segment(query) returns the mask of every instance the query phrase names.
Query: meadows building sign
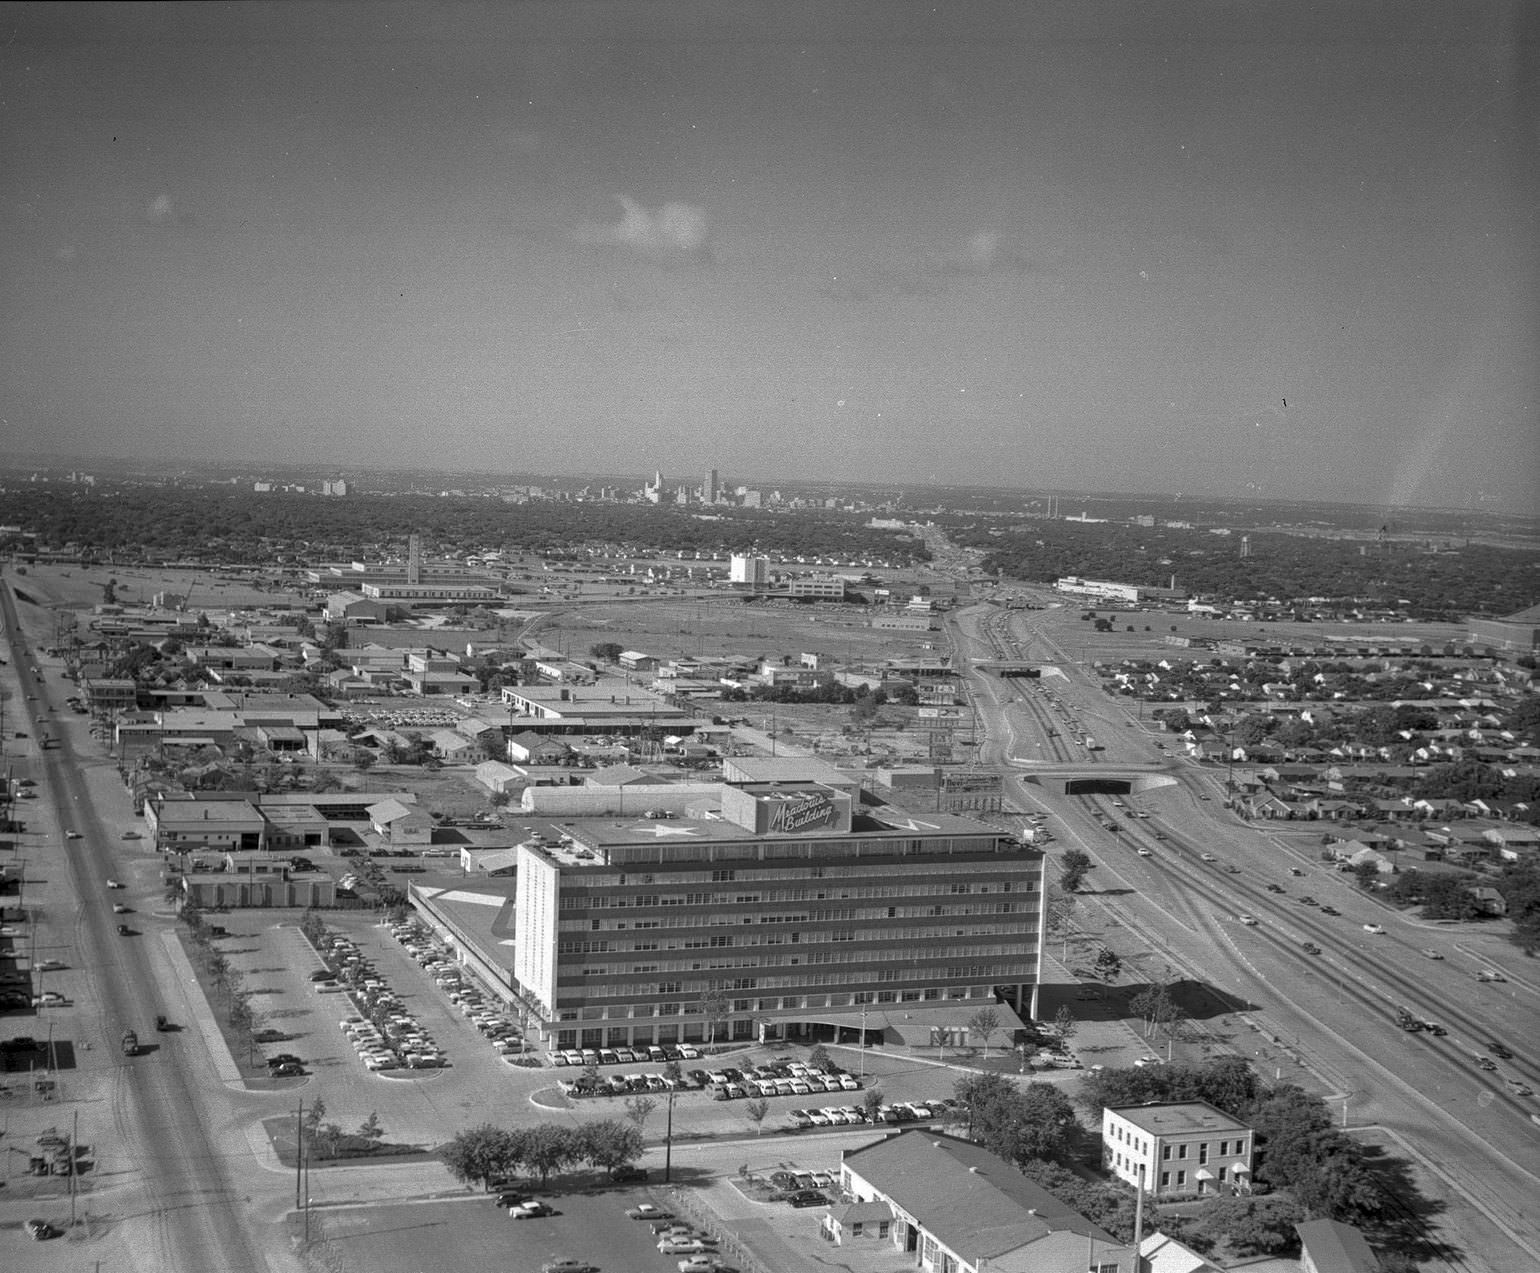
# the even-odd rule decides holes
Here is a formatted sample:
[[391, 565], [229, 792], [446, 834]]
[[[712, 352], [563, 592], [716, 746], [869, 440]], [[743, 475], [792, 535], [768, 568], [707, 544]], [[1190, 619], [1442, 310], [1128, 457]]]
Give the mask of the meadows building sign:
[[782, 786], [768, 783], [727, 786], [722, 793], [722, 812], [726, 819], [756, 835], [792, 835], [822, 832], [850, 832], [853, 804], [847, 792], [819, 784], [811, 783]]
[[795, 801], [785, 801], [772, 805], [767, 831], [789, 833], [828, 825], [833, 819], [835, 809], [833, 799], [823, 795], [814, 795]]

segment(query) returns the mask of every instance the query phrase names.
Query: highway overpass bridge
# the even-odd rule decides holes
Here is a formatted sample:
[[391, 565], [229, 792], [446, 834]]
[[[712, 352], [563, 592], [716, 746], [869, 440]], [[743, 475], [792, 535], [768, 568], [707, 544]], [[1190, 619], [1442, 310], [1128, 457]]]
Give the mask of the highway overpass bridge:
[[1135, 793], [1180, 785], [1180, 777], [1168, 767], [1159, 763], [1122, 765], [1112, 764], [1060, 763], [1028, 764], [1015, 761], [1012, 775], [1024, 782], [1058, 790], [1070, 795], [1102, 794], [1115, 795]]

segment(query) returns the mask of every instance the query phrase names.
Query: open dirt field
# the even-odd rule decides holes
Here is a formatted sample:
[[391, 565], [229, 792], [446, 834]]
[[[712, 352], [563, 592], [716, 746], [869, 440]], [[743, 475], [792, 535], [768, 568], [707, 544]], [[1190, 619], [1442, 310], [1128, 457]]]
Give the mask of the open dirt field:
[[[724, 596], [697, 600], [688, 598], [590, 604], [552, 612], [540, 626], [540, 640], [577, 658], [586, 657], [592, 644], [613, 642], [663, 658], [722, 656], [745, 658], [795, 656], [804, 652], [817, 652], [841, 662], [926, 653], [925, 634], [894, 633], [869, 627], [869, 607], [833, 604], [804, 606], [787, 603], [747, 603]], [[927, 635], [931, 644], [943, 638], [938, 631]]]

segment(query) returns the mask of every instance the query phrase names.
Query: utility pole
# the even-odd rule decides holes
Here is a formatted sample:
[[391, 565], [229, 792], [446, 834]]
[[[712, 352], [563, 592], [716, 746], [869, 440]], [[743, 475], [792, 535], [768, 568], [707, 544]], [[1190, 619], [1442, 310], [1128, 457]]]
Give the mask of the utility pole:
[[304, 1144], [303, 1119], [303, 1100], [301, 1099], [296, 1114], [296, 1187], [295, 1203], [296, 1211], [302, 1207], [302, 1164]]

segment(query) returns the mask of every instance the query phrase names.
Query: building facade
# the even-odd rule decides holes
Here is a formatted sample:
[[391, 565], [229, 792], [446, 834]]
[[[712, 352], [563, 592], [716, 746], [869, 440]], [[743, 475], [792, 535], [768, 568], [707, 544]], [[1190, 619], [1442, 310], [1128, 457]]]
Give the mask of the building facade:
[[909, 815], [894, 809], [862, 810], [848, 792], [808, 781], [724, 786], [719, 806], [679, 818], [581, 819], [565, 825], [562, 838], [538, 837], [519, 846], [513, 973], [548, 1040], [556, 1047], [628, 1046], [761, 1037], [820, 1024], [865, 1029], [865, 1014], [1006, 1001], [1019, 1013], [1033, 1007], [1041, 957], [1043, 854], [992, 827], [952, 814]]

